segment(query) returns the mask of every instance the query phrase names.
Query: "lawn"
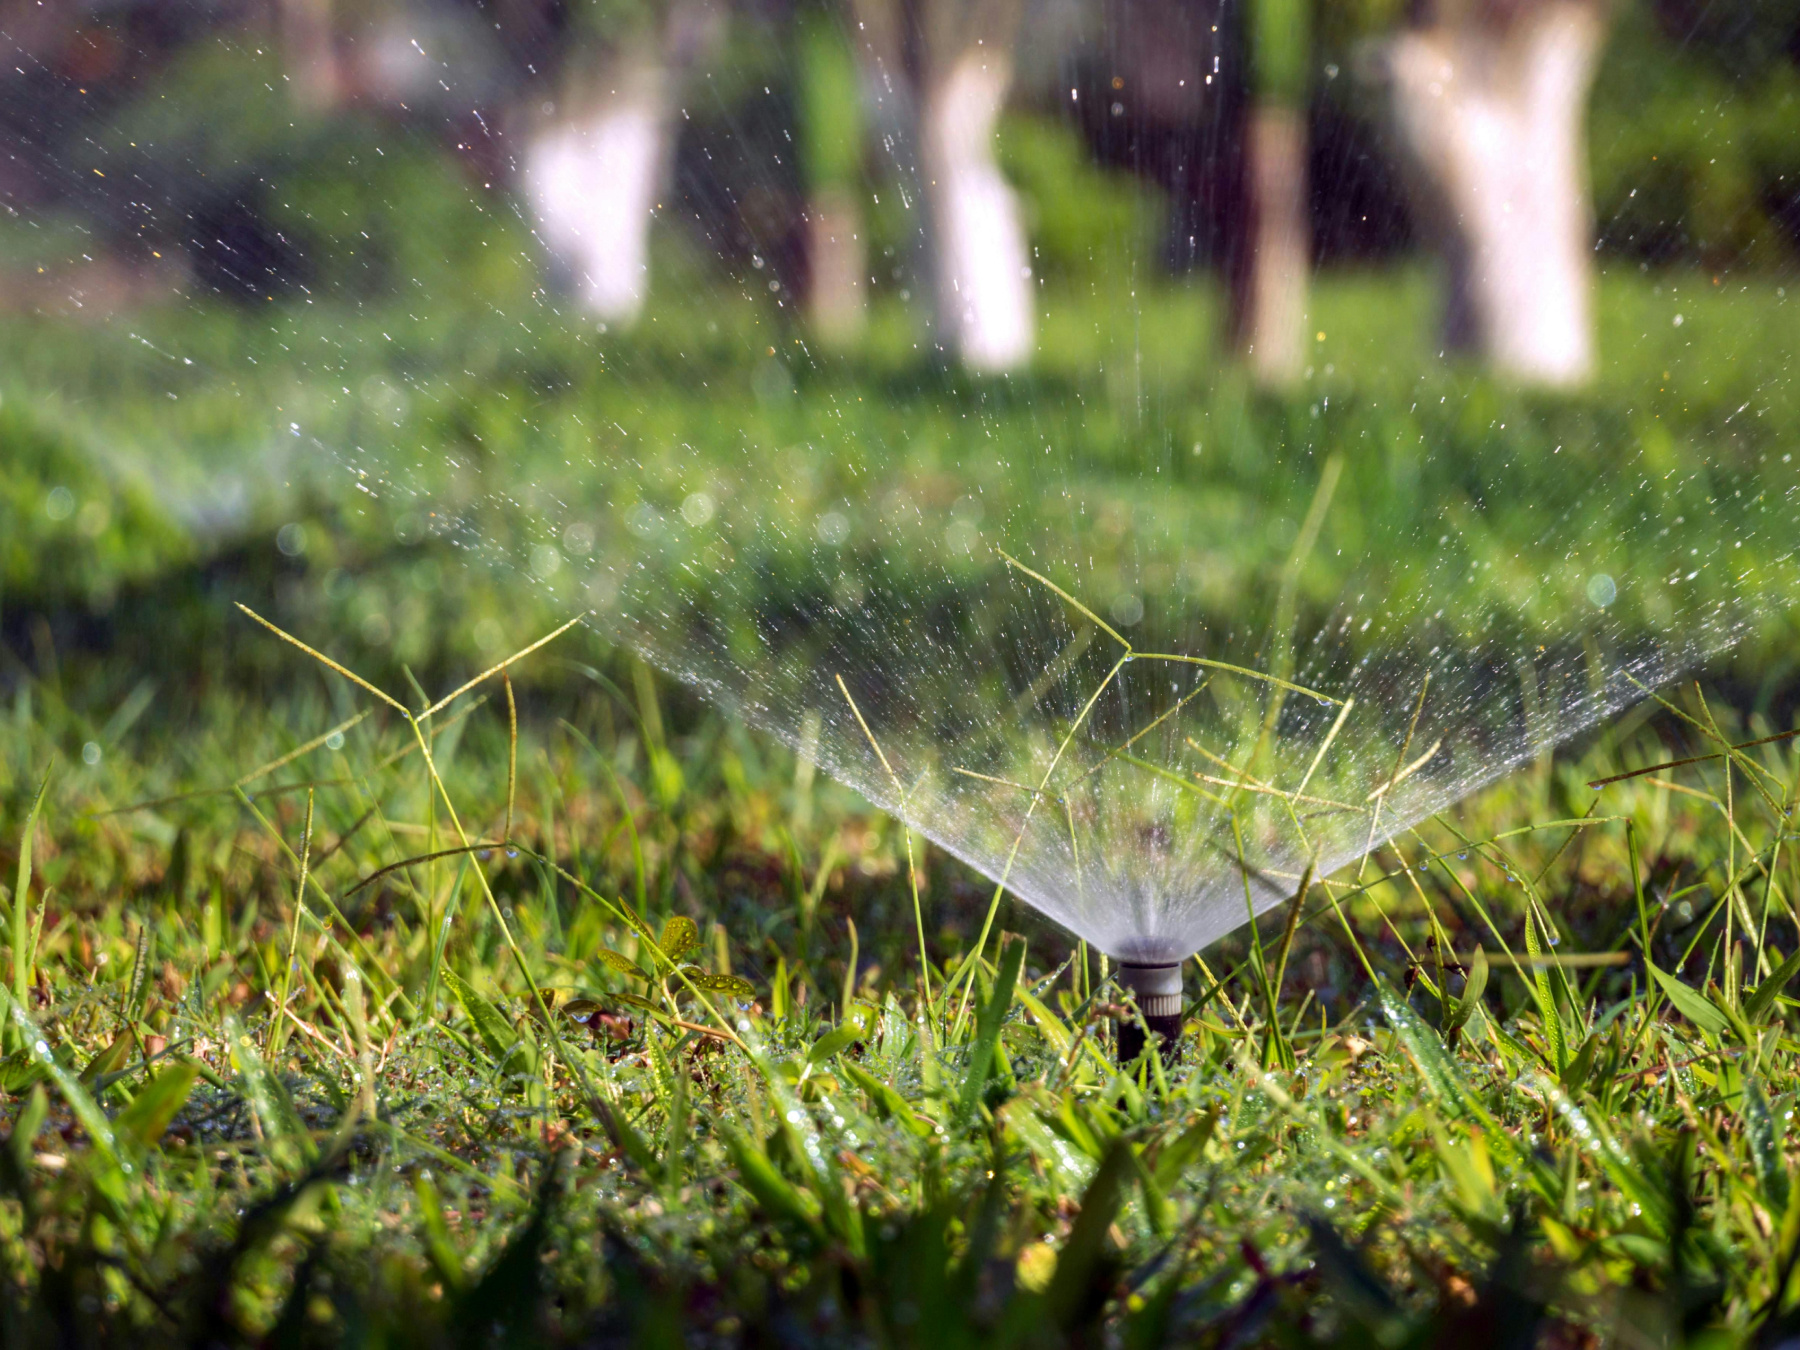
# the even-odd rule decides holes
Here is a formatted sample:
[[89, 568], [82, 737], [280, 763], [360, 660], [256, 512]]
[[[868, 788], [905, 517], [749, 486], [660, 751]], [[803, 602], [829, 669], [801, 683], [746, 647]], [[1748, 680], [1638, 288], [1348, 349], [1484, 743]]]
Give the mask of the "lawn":
[[[482, 684], [416, 721], [265, 633], [292, 682], [280, 703], [213, 698], [194, 725], [88, 730], [47, 680], [15, 689], [3, 764], [18, 891], [10, 907], [0, 1245], [9, 1341], [130, 1336], [140, 1341], [818, 1343], [1431, 1343], [1497, 1325], [1496, 1343], [1735, 1342], [1782, 1325], [1800, 1227], [1787, 1140], [1797, 1081], [1788, 978], [1800, 965], [1791, 820], [1800, 767], [1787, 742], [1717, 753], [1770, 728], [1686, 693], [1461, 805], [1188, 964], [1184, 1041], [1168, 1063], [1113, 1064], [1117, 993], [1103, 958], [1010, 906], [984, 953], [970, 950], [988, 897], [961, 870], [777, 747], [573, 634], [523, 659], [519, 674], [564, 661], [565, 681]], [[1593, 791], [1586, 780], [1709, 753]], [[27, 832], [22, 817], [46, 763], [50, 786]], [[96, 754], [55, 759], [56, 746], [92, 733]]]
[[[1318, 284], [1314, 368], [1292, 398], [1254, 395], [1220, 362], [1209, 287], [1050, 274], [1035, 372], [987, 382], [939, 368], [887, 297], [860, 353], [819, 355], [762, 300], [701, 288], [672, 256], [672, 301], [629, 338], [574, 322], [520, 274], [420, 308], [170, 306], [104, 321], [21, 319], [0, 339], [5, 735], [0, 742], [5, 1147], [0, 1149], [0, 1310], [9, 1340], [823, 1343], [1438, 1343], [1480, 1328], [1498, 1344], [1780, 1340], [1800, 1238], [1788, 1129], [1799, 1082], [1788, 980], [1800, 966], [1792, 824], [1800, 762], [1778, 735], [1792, 724], [1792, 319], [1780, 280], [1614, 270], [1603, 276], [1603, 375], [1581, 396], [1523, 395], [1435, 357], [1425, 273], [1330, 274]], [[1432, 818], [1187, 963], [1183, 1043], [1168, 1061], [1113, 1062], [1121, 996], [1104, 958], [1007, 899], [984, 946], [992, 886], [736, 715], [661, 674], [758, 676], [756, 667], [696, 657], [698, 631], [728, 650], [747, 614], [808, 615], [948, 701], [981, 684], [891, 641], [908, 616], [949, 614], [981, 674], [980, 605], [998, 546], [1038, 560], [1143, 639], [1253, 657], [1267, 640], [1301, 519], [1334, 452], [1343, 478], [1294, 584], [1293, 629], [1305, 635], [1367, 605], [1331, 663], [1407, 651], [1421, 623], [1471, 646], [1620, 653], [1662, 635], [1742, 638], [1732, 661]], [[431, 702], [591, 605], [597, 627], [574, 629], [423, 717]], [[360, 687], [232, 608], [239, 600], [385, 690]], [[1689, 759], [1595, 790], [1592, 780]]]

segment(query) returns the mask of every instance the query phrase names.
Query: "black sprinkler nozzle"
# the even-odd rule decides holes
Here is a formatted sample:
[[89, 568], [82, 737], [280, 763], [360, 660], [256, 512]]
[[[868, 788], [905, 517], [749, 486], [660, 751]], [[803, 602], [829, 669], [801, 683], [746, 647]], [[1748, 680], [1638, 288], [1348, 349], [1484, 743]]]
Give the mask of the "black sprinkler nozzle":
[[1182, 1005], [1180, 964], [1142, 964], [1122, 963], [1118, 970], [1118, 979], [1121, 986], [1134, 997], [1139, 1016], [1121, 1019], [1117, 1033], [1117, 1059], [1121, 1067], [1135, 1062], [1144, 1051], [1149, 1033], [1160, 1037], [1160, 1052], [1168, 1060], [1180, 1035]]

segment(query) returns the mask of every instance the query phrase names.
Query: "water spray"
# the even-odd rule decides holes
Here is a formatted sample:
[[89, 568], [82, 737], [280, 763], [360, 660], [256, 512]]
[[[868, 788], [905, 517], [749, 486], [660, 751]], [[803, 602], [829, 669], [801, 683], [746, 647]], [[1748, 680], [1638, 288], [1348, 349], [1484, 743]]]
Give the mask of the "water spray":
[[1161, 1054], [1168, 1057], [1180, 1035], [1182, 1003], [1180, 963], [1167, 964], [1121, 964], [1116, 975], [1122, 988], [1133, 997], [1139, 1016], [1120, 1019], [1117, 1037], [1117, 1059], [1122, 1067], [1135, 1062], [1144, 1051], [1149, 1034], [1161, 1037]]

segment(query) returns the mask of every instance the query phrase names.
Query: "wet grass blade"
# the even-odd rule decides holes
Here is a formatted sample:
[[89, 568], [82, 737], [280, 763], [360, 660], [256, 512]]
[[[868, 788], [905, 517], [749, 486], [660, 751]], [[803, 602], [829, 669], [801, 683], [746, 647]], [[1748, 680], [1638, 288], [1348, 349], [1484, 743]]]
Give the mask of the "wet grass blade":
[[31, 980], [32, 953], [29, 894], [32, 879], [34, 836], [52, 773], [46, 769], [26, 816], [21, 833], [11, 918], [12, 950], [12, 995], [21, 1008], [25, 1005]]
[[980, 1005], [977, 1015], [975, 1034], [966, 1068], [959, 1104], [959, 1115], [965, 1118], [973, 1112], [984, 1091], [993, 1063], [1003, 1020], [1011, 1004], [1027, 945], [1023, 939], [1015, 939], [1004, 946], [990, 997]]
[[1778, 1224], [1787, 1213], [1791, 1193], [1791, 1179], [1783, 1154], [1782, 1135], [1760, 1083], [1754, 1077], [1745, 1079], [1743, 1105], [1746, 1137], [1756, 1168], [1764, 1200]]

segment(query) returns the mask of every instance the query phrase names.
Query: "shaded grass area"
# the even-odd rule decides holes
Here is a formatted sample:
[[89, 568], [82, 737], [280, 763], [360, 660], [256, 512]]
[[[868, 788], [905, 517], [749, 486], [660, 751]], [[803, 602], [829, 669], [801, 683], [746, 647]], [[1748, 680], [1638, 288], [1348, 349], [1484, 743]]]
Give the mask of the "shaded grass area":
[[[1625, 635], [1668, 632], [1748, 590], [1766, 602], [1791, 567], [1791, 448], [1800, 422], [1784, 361], [1795, 322], [1780, 279], [1615, 269], [1602, 279], [1601, 379], [1579, 396], [1534, 395], [1501, 387], [1436, 353], [1435, 285], [1422, 270], [1327, 274], [1317, 285], [1315, 358], [1303, 387], [1284, 399], [1254, 395], [1220, 359], [1218, 300], [1208, 284], [1135, 283], [1106, 271], [1045, 291], [1041, 351], [1032, 374], [988, 382], [941, 369], [897, 302], [883, 301], [863, 351], [823, 354], [779, 313], [672, 258], [665, 300], [631, 336], [598, 333], [525, 286], [433, 296], [432, 306], [273, 305], [256, 313], [182, 303], [105, 322], [22, 318], [4, 349], [3, 628], [14, 651], [32, 651], [31, 614], [59, 625], [58, 646], [156, 651], [172, 629], [188, 643], [268, 668], [232, 640], [220, 598], [244, 598], [290, 622], [325, 626], [390, 675], [473, 664], [581, 606], [625, 606], [602, 572], [656, 557], [657, 581], [639, 596], [725, 626], [756, 610], [829, 604], [839, 582], [924, 608], [974, 587], [995, 565], [991, 546], [1045, 559], [1082, 558], [1082, 592], [1142, 607], [1146, 632], [1176, 640], [1265, 614], [1325, 454], [1343, 453], [1345, 479], [1295, 592], [1302, 633], [1356, 594], [1386, 595], [1394, 623], [1349, 640], [1387, 648], [1424, 629], [1579, 643], [1603, 619]], [[1787, 623], [1775, 605], [1757, 619], [1757, 664], [1785, 662]], [[1619, 601], [1601, 616], [1587, 590], [1599, 573], [1619, 578]], [[703, 529], [681, 523], [696, 493], [717, 513]], [[817, 531], [830, 515], [836, 553], [822, 559]]]
[[[518, 667], [565, 677], [512, 687], [494, 677], [418, 719], [264, 635], [288, 691], [266, 704], [214, 696], [184, 729], [117, 708], [106, 726], [37, 677], [14, 683], [0, 768], [6, 911], [0, 1265], [8, 1340], [736, 1344], [1438, 1344], [1477, 1333], [1493, 1344], [1776, 1343], [1788, 1330], [1800, 1222], [1790, 1141], [1799, 1048], [1786, 984], [1800, 966], [1792, 813], [1800, 772], [1790, 741], [1728, 749], [1783, 727], [1686, 690], [1423, 826], [1188, 965], [1184, 1044], [1172, 1061], [1117, 1069], [1110, 1052], [1120, 996], [1099, 956], [1009, 908], [1010, 937], [972, 953], [986, 892], [917, 839], [920, 932], [901, 835], [809, 768], [572, 633]], [[427, 694], [398, 682], [386, 694], [417, 710]], [[1595, 793], [1588, 781], [1648, 769]]]
[[[916, 838], [918, 903], [895, 822], [589, 636], [572, 634], [419, 724], [234, 616], [244, 599], [418, 708], [588, 601], [569, 520], [633, 547], [629, 513], [710, 492], [733, 522], [779, 520], [804, 542], [828, 508], [847, 516], [847, 565], [893, 490], [938, 514], [912, 554], [933, 588], [962, 578], [940, 525], [974, 496], [1007, 538], [1093, 545], [1084, 594], [1141, 588], [1148, 626], [1266, 608], [1325, 449], [1344, 452], [1344, 486], [1298, 587], [1302, 628], [1342, 598], [1334, 557], [1392, 541], [1371, 575], [1403, 613], [1440, 588], [1459, 623], [1582, 633], [1592, 572], [1722, 556], [1745, 531], [1744, 485], [1792, 485], [1791, 317], [1780, 282], [1619, 271], [1604, 278], [1604, 373], [1592, 393], [1561, 399], [1507, 391], [1435, 356], [1430, 280], [1421, 273], [1335, 274], [1318, 287], [1314, 368], [1293, 398], [1265, 400], [1220, 372], [1210, 291], [1074, 276], [1047, 294], [1042, 359], [1031, 378], [984, 383], [936, 367], [898, 306], [882, 304], [866, 351], [818, 357], [761, 302], [687, 285], [629, 340], [570, 323], [528, 285], [436, 297], [431, 308], [170, 309], [97, 326], [23, 319], [8, 328], [0, 425], [0, 893], [4, 893], [0, 1300], [8, 1340], [737, 1344], [1435, 1344], [1480, 1333], [1496, 1344], [1781, 1340], [1800, 1225], [1792, 1190], [1795, 757], [1782, 741], [1588, 790], [1588, 781], [1776, 733], [1790, 725], [1791, 635], [1771, 616], [1710, 706], [1690, 690], [1456, 808], [1191, 963], [1181, 1056], [1121, 1074], [1111, 1060], [1121, 997], [1102, 960], [1015, 906], [978, 954], [989, 888]], [[474, 557], [410, 510], [367, 496], [333, 455], [350, 447], [445, 494], [496, 549]], [[1548, 585], [1515, 562], [1581, 484], [1569, 533], [1594, 545]], [[722, 601], [806, 601], [819, 565], [801, 546], [745, 564], [767, 590]], [[1032, 459], [992, 449], [1050, 443], [1055, 485], [1096, 508], [1073, 523]], [[1760, 565], [1786, 545], [1765, 530], [1749, 546]]]

